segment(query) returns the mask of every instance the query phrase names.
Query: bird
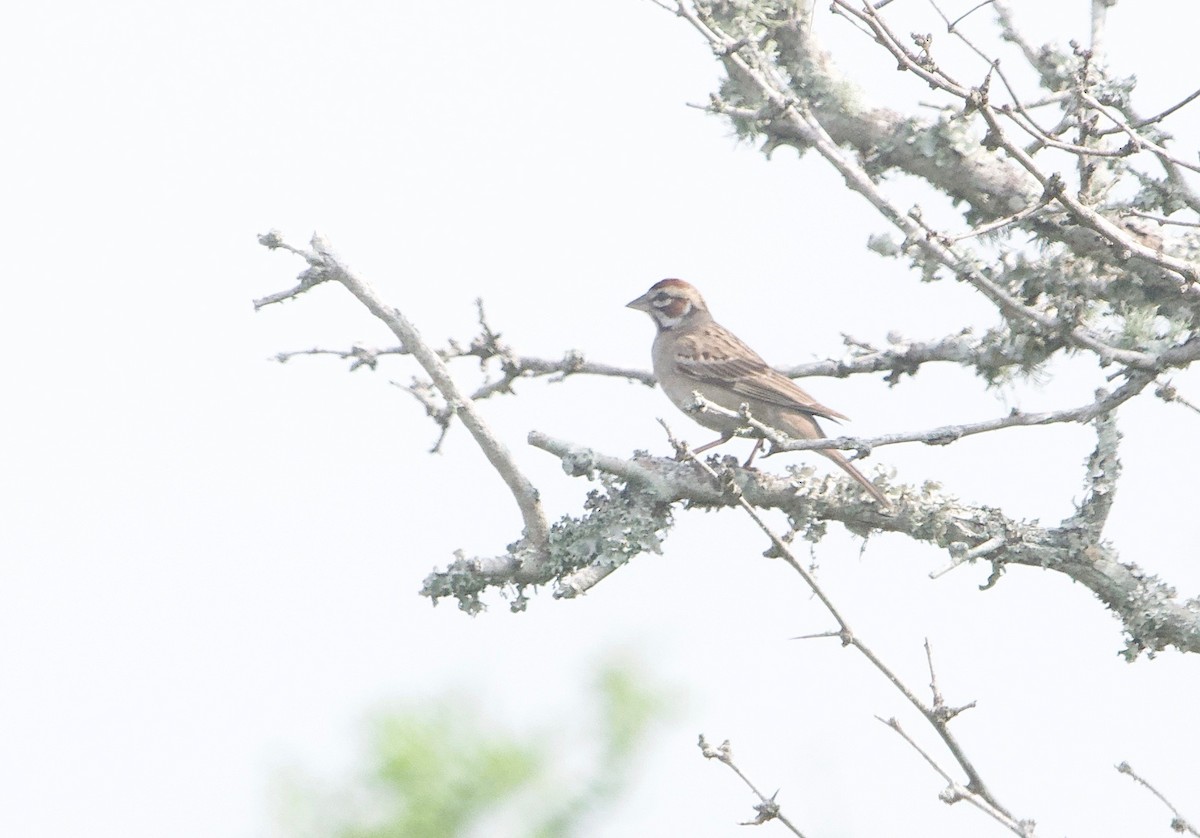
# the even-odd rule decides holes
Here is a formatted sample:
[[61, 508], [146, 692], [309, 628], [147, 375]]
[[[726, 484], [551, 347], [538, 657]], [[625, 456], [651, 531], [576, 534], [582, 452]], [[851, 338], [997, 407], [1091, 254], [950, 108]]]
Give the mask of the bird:
[[[628, 303], [627, 307], [647, 313], [658, 327], [652, 349], [653, 370], [664, 392], [672, 402], [701, 425], [720, 432], [722, 437], [695, 450], [696, 454], [727, 442], [746, 426], [744, 419], [691, 410], [697, 392], [707, 401], [736, 413], [746, 404], [753, 418], [796, 439], [825, 438], [817, 419], [844, 420], [848, 417], [817, 402], [790, 378], [769, 366], [754, 350], [726, 328], [715, 322], [700, 292], [688, 282], [672, 278], [656, 282], [646, 293]], [[836, 449], [821, 449], [817, 450], [858, 482], [884, 510], [892, 507], [886, 496]], [[761, 434], [753, 453], [763, 444]]]

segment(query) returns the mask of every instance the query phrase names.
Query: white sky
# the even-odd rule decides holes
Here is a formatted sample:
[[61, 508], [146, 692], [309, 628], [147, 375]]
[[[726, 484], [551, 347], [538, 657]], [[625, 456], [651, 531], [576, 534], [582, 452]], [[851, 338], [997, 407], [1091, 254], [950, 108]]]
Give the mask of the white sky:
[[[557, 356], [570, 347], [607, 362], [648, 367], [652, 325], [622, 305], [662, 276], [684, 276], [702, 288], [719, 317], [779, 364], [839, 354], [841, 332], [882, 344], [889, 330], [924, 339], [991, 318], [968, 289], [928, 284], [862, 246], [887, 226], [813, 157], [782, 150], [770, 164], [718, 120], [686, 107], [712, 90], [718, 69], [695, 33], [649, 3], [650, 2], [31, 4], [9, 10], [0, 43], [5, 110], [0, 211], [9, 247], [0, 322], [5, 399], [0, 484], [0, 836], [259, 836], [271, 834], [270, 777], [296, 766], [336, 781], [357, 756], [361, 718], [380, 704], [460, 689], [530, 736], [581, 714], [589, 669], [612, 650], [628, 649], [683, 699], [638, 770], [636, 792], [591, 835], [740, 835], [752, 801], [733, 775], [698, 756], [696, 734], [732, 739], [743, 766], [810, 835], [983, 833], [997, 828], [970, 809], [939, 804], [940, 780], [873, 715], [917, 721], [880, 679], [847, 651], [787, 638], [830, 627], [789, 571], [760, 557], [764, 542], [738, 514], [679, 513], [664, 556], [642, 556], [579, 602], [537, 597], [523, 616], [496, 605], [477, 620], [415, 596], [423, 577], [456, 549], [491, 555], [520, 534], [517, 510], [459, 427], [438, 458], [424, 453], [436, 434], [413, 401], [386, 383], [417, 371], [404, 359], [373, 375], [323, 358], [270, 364], [277, 350], [391, 341], [380, 325], [336, 286], [255, 314], [249, 300], [289, 286], [301, 264], [257, 246], [254, 235], [275, 227], [299, 245], [315, 230], [435, 341], [472, 335], [474, 297], [484, 296], [493, 324], [523, 353]], [[1126, 759], [1200, 819], [1196, 660], [1171, 653], [1130, 666], [1119, 661], [1120, 627], [1086, 591], [1050, 574], [1014, 568], [994, 591], [977, 592], [988, 568], [967, 568], [930, 583], [947, 555], [891, 537], [861, 545], [838, 530], [815, 549], [825, 581], [856, 627], [915, 687], [924, 684], [922, 639], [933, 641], [948, 701], [979, 701], [957, 730], [997, 794], [1045, 835], [1165, 832], [1168, 813], [1111, 767]], [[1124, 478], [1109, 533], [1124, 555], [1193, 594], [1200, 586], [1192, 525], [1195, 418], [1146, 398], [1122, 412]], [[522, 441], [531, 427], [621, 455], [640, 447], [666, 453], [656, 416], [695, 442], [705, 436], [656, 393], [615, 381], [573, 380], [562, 385], [524, 384], [521, 398], [487, 402], [484, 409], [543, 491], [552, 516], [575, 512], [586, 487]], [[952, 493], [1051, 524], [1069, 513], [1093, 439], [1083, 427], [1014, 430], [942, 449], [890, 448], [876, 455], [905, 481], [939, 480]], [[810, 382], [816, 397], [852, 416], [861, 435], [1082, 403], [1096, 384], [1087, 363], [1071, 363], [1046, 386], [983, 394], [967, 373], [930, 370], [890, 391], [879, 378]], [[1142, 109], [1149, 114], [1196, 88], [1194, 4], [1126, 2], [1112, 11], [1112, 61], [1142, 79]], [[877, 98], [926, 95], [843, 22], [819, 11], [817, 27]], [[1033, 37], [1087, 40], [1086, 2], [1013, 2]], [[1173, 125], [1180, 137], [1197, 136], [1197, 104]], [[899, 0], [887, 12], [928, 19], [927, 5]]]

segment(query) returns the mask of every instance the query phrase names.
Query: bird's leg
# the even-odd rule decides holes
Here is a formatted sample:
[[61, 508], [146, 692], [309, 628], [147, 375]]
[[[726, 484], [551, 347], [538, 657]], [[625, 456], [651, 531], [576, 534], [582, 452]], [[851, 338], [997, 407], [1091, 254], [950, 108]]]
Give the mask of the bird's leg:
[[764, 438], [760, 437], [756, 441], [755, 445], [746, 461], [742, 467], [745, 469], [750, 469], [755, 458], [764, 445]]
[[718, 439], [693, 450], [692, 454], [696, 455], [727, 442], [734, 437], [734, 432], [724, 434]]

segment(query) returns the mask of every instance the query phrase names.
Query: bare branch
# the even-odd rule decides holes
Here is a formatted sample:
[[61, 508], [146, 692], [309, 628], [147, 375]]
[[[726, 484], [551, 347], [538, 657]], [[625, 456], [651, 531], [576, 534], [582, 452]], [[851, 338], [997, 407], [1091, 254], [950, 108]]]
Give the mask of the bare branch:
[[[512, 384], [519, 379], [549, 377], [556, 383], [574, 375], [587, 375], [622, 378], [652, 387], [655, 383], [654, 375], [644, 370], [619, 367], [587, 360], [583, 353], [577, 350], [568, 350], [561, 359], [546, 359], [516, 354], [510, 346], [500, 340], [500, 335], [490, 329], [484, 314], [482, 300], [477, 300], [481, 332], [464, 344], [451, 339], [447, 348], [436, 351], [438, 356], [444, 363], [460, 359], [473, 359], [483, 365], [492, 360], [499, 360], [502, 376], [479, 387], [470, 397], [474, 402], [498, 393], [510, 393]], [[276, 353], [275, 360], [284, 363], [298, 356], [315, 356], [326, 355], [352, 360], [351, 372], [365, 366], [376, 370], [380, 357], [390, 355], [403, 356], [412, 354], [405, 346], [378, 348], [357, 344], [347, 349], [331, 349], [313, 348]]]
[[695, 410], [712, 412], [722, 416], [746, 419], [747, 428], [768, 439], [773, 445], [771, 454], [790, 451], [834, 449], [855, 450], [865, 454], [878, 447], [903, 443], [920, 442], [929, 445], [947, 445], [967, 436], [1013, 427], [1043, 425], [1067, 422], [1088, 422], [1111, 411], [1140, 392], [1155, 379], [1151, 374], [1137, 372], [1130, 374], [1126, 383], [1111, 393], [1099, 389], [1095, 401], [1078, 407], [1042, 413], [1026, 413], [1015, 409], [1005, 416], [981, 422], [947, 426], [920, 431], [898, 433], [869, 438], [841, 437], [829, 437], [817, 439], [794, 439], [742, 412], [729, 411], [696, 395]]
[[1174, 155], [1161, 145], [1137, 133], [1129, 123], [1117, 112], [1102, 103], [1087, 91], [1079, 91], [1078, 97], [1096, 111], [1102, 114], [1112, 122], [1115, 129], [1127, 135], [1129, 139], [1128, 148], [1135, 150], [1149, 150], [1159, 157], [1181, 168], [1200, 173], [1200, 165], [1195, 164], [1182, 160]]
[[[1100, 214], [1069, 194], [1056, 176], [1043, 173], [1027, 152], [1007, 139], [995, 111], [988, 103], [986, 83], [978, 88], [968, 88], [952, 79], [943, 72], [906, 48], [896, 37], [878, 15], [867, 9], [857, 9], [847, 0], [832, 0], [837, 7], [870, 27], [878, 41], [888, 49], [905, 68], [916, 74], [931, 85], [958, 98], [982, 115], [989, 128], [989, 142], [1002, 148], [1041, 184], [1044, 195], [1049, 196], [1064, 206], [1081, 225], [1094, 231], [1130, 256], [1135, 256], [1177, 274], [1190, 284], [1200, 281], [1200, 271], [1194, 263], [1164, 255], [1141, 243]], [[1095, 154], [1095, 150], [1076, 146], [1078, 153]], [[1149, 142], [1135, 136], [1135, 140], [1149, 148]], [[1052, 138], [1041, 136], [1042, 141], [1058, 144]], [[1180, 165], [1163, 150], [1159, 154]], [[1090, 96], [1084, 91], [1078, 91], [1081, 98]]]
[[[1137, 120], [1131, 127], [1135, 129], [1140, 129], [1158, 123], [1178, 110], [1196, 100], [1200, 95], [1200, 89], [1196, 90], [1175, 104], [1170, 106], [1159, 113], [1148, 118]], [[1123, 130], [1119, 127], [1101, 130], [1101, 134]]]
[[1195, 263], [1163, 254], [1143, 244], [1098, 212], [1070, 195], [1055, 176], [1044, 174], [1025, 151], [1008, 139], [1001, 126], [997, 114], [986, 101], [981, 101], [978, 109], [992, 133], [993, 141], [1035, 177], [1047, 192], [1066, 208], [1081, 225], [1093, 230], [1129, 256], [1135, 256], [1173, 272], [1190, 284], [1195, 284], [1200, 278], [1200, 272]]
[[1151, 220], [1161, 225], [1169, 225], [1194, 228], [1200, 228], [1200, 222], [1193, 222], [1174, 220], [1150, 213], [1146, 213], [1135, 209], [1124, 208], [1119, 211], [1123, 215], [1138, 217]]
[[[993, 0], [983, 0], [951, 22], [944, 15], [941, 16], [947, 21], [947, 30], [952, 32], [955, 31], [959, 23], [960, 23], [976, 11], [985, 7], [993, 2]], [[938, 12], [941, 13], [939, 8]], [[935, 4], [935, 9], [937, 8]]]
[[[320, 237], [313, 235], [312, 250], [306, 252], [285, 244], [277, 233], [260, 237], [260, 242], [271, 249], [282, 248], [302, 256], [310, 266], [300, 276], [300, 284], [285, 296], [273, 295], [263, 300], [276, 301], [287, 298], [317, 284], [328, 281], [338, 281], [392, 331], [422, 366], [450, 407], [460, 418], [493, 467], [499, 474], [513, 495], [524, 520], [525, 560], [519, 564], [537, 576], [537, 566], [545, 562], [548, 552], [549, 527], [542, 510], [537, 490], [518, 468], [506, 446], [494, 435], [474, 406], [472, 400], [460, 392], [441, 358], [425, 343], [415, 326], [396, 309], [385, 304], [370, 285], [347, 270]], [[269, 304], [261, 300], [255, 306]]]
[[932, 756], [904, 731], [898, 720], [894, 718], [886, 719], [876, 718], [899, 735], [947, 782], [947, 787], [940, 796], [941, 801], [951, 804], [960, 801], [966, 801], [997, 821], [1021, 838], [1032, 838], [1035, 834], [1035, 823], [1031, 820], [1017, 820], [996, 806], [984, 796], [974, 792], [955, 781], [950, 774], [943, 769]]
[[[989, 279], [980, 268], [982, 261], [945, 243], [945, 236], [902, 211], [885, 196], [862, 166], [845, 154], [804, 103], [795, 97], [767, 59], [750, 45], [740, 43], [715, 30], [710, 21], [701, 19], [699, 13], [680, 0], [681, 15], [708, 38], [712, 46], [738, 73], [739, 77], [755, 84], [758, 94], [769, 102], [778, 115], [774, 122], [785, 122], [839, 171], [850, 188], [860, 193], [890, 221], [904, 232], [909, 242], [985, 294], [1009, 317], [1018, 317], [1100, 355], [1105, 362], [1115, 361], [1142, 369], [1151, 369], [1155, 362], [1147, 355], [1110, 345], [1083, 326], [1074, 326], [1039, 308], [1027, 305]], [[1189, 279], [1198, 272], [1194, 264], [1161, 255], [1131, 238], [1090, 208], [1062, 194], [1061, 186], [1042, 175], [1020, 148], [1015, 150], [1045, 182], [1042, 188], [1096, 230], [1117, 238], [1125, 251], [1155, 265], [1169, 267]], [[834, 0], [836, 5], [865, 20], [883, 37], [892, 37], [873, 14], [849, 7], [848, 0]], [[906, 49], [896, 46], [898, 56], [909, 68], [930, 75]], [[965, 90], [982, 112], [996, 118], [976, 92], [938, 81], [949, 90]]]
[[1045, 195], [1042, 200], [1031, 206], [1012, 214], [973, 228], [965, 233], [948, 237], [947, 241], [951, 243], [991, 233], [1013, 224], [1023, 221], [1034, 216], [1047, 206], [1051, 200]]
[[[818, 376], [845, 378], [853, 375], [887, 372], [885, 380], [894, 385], [906, 375], [915, 375], [925, 363], [946, 362], [972, 367], [991, 381], [1009, 367], [1031, 365], [1029, 346], [1016, 347], [1005, 330], [993, 330], [982, 336], [965, 329], [959, 333], [928, 341], [908, 340], [892, 333], [885, 348], [876, 347], [862, 340], [843, 335], [843, 340], [852, 353], [840, 359], [827, 359], [778, 368], [791, 378]], [[560, 359], [547, 359], [515, 354], [503, 343], [496, 348], [481, 348], [481, 337], [475, 337], [466, 346], [454, 341], [437, 353], [445, 362], [469, 357], [483, 363], [501, 356], [502, 376], [479, 386], [469, 397], [475, 402], [494, 395], [514, 393], [511, 384], [520, 379], [547, 378], [555, 384], [575, 375], [619, 378], [653, 387], [657, 381], [651, 372], [587, 360], [576, 350], [569, 351]], [[403, 346], [377, 347], [356, 344], [344, 349], [312, 348], [279, 352], [272, 358], [282, 364], [300, 356], [328, 356], [350, 361], [349, 370], [378, 369], [380, 357], [411, 355]], [[454, 415], [431, 381], [414, 379], [411, 383], [392, 382], [413, 396], [442, 430], [433, 450], [439, 450]]]
[[705, 759], [715, 759], [728, 767], [748, 786], [760, 802], [755, 805], [756, 817], [754, 821], [744, 823], [741, 825], [759, 825], [775, 819], [783, 824], [795, 835], [803, 838], [803, 833], [785, 817], [776, 799], [778, 791], [769, 797], [762, 793], [734, 762], [730, 742], [726, 739], [720, 746], [715, 748], [708, 743], [705, 736], [701, 733], [698, 744]]
[[1166, 806], [1171, 811], [1173, 816], [1169, 828], [1178, 833], [1189, 833], [1200, 838], [1200, 831], [1181, 815], [1180, 811], [1161, 793], [1147, 781], [1138, 775], [1126, 761], [1116, 765], [1118, 772], [1129, 776], [1136, 782], [1148, 790]]
[[1011, 816], [988, 790], [980, 774], [948, 726], [949, 716], [939, 709], [926, 705], [903, 682], [855, 632], [812, 573], [797, 559], [786, 542], [770, 528], [745, 497], [733, 469], [724, 469], [724, 477], [707, 463], [698, 458], [679, 443], [674, 443], [686, 452], [686, 456], [715, 482], [722, 485], [734, 504], [741, 508], [768, 538], [772, 545], [772, 554], [784, 560], [803, 580], [805, 584], [837, 624], [839, 638], [844, 646], [852, 647], [867, 659], [905, 698], [931, 724], [969, 780], [967, 787], [971, 795], [977, 796], [986, 804], [985, 811], [992, 813], [1008, 827], [1016, 823]]
[[[764, 50], [756, 39], [725, 34], [711, 12], [698, 28], [727, 67], [733, 86], [714, 99], [712, 111], [729, 115], [741, 135], [766, 134], [765, 151], [787, 143], [802, 150], [813, 147], [811, 132], [784, 107], [793, 101], [803, 106], [837, 144], [853, 148], [872, 176], [893, 166], [923, 179], [958, 202], [967, 202], [972, 216], [986, 220], [1011, 216], [1046, 196], [1047, 190], [1023, 171], [981, 146], [951, 119], [928, 125], [883, 109], [864, 107], [864, 96], [836, 72], [829, 57], [811, 41], [810, 33], [786, 22], [770, 24], [769, 42], [780, 47], [777, 51]], [[1143, 241], [1137, 230], [1124, 230], [1125, 241], [1134, 247], [1118, 246], [1086, 225], [1031, 218], [1024, 221], [1042, 240], [1062, 242], [1078, 256], [1096, 261], [1097, 268], [1138, 280], [1132, 298], [1143, 299], [1144, 291], [1179, 299], [1162, 303], [1192, 311], [1200, 302], [1200, 288], [1179, 285], [1177, 269], [1187, 262], [1169, 262], [1169, 268], [1143, 257], [1155, 255], [1161, 242]], [[922, 77], [960, 99], [965, 115], [975, 111], [974, 90], [962, 84], [945, 82], [931, 58], [907, 50], [889, 30], [880, 15], [849, 0], [837, 0], [834, 9], [863, 26], [896, 54], [904, 70], [923, 71]], [[1009, 21], [1004, 36], [1021, 46], [1056, 97], [1070, 82], [1063, 69], [1063, 56], [1048, 50], [1037, 50], [1021, 40]], [[1182, 200], [1195, 208], [1200, 205], [1175, 165], [1163, 160], [1172, 200]], [[900, 214], [895, 207], [885, 209], [872, 200], [891, 221]], [[741, 34], [737, 17], [730, 11], [730, 28]], [[964, 252], [968, 266], [987, 263]], [[1008, 9], [996, 1], [997, 12], [1003, 23]], [[1011, 91], [1017, 112], [1024, 110], [1015, 91]], [[680, 1], [680, 16], [688, 17], [689, 5]], [[1008, 83], [998, 65], [990, 69]], [[943, 232], [926, 230], [931, 235], [948, 238]], [[1113, 160], [1132, 152], [1116, 151]], [[1053, 134], [1069, 126], [1065, 120]], [[961, 280], [964, 273], [951, 266]]]

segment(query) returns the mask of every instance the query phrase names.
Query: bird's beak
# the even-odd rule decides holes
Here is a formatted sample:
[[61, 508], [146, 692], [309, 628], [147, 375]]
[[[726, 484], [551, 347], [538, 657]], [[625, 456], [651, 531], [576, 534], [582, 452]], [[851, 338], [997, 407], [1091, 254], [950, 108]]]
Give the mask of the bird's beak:
[[650, 296], [649, 292], [627, 303], [626, 307], [637, 310], [643, 311], [649, 313], [651, 309], [649, 298]]

